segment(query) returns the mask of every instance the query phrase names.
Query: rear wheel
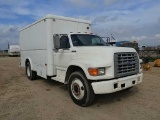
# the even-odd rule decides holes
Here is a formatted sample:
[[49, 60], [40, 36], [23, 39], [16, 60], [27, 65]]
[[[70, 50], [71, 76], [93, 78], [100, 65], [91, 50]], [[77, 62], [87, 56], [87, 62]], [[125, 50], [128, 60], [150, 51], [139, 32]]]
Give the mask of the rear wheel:
[[28, 79], [33, 80], [35, 80], [37, 77], [37, 73], [36, 72], [31, 70], [31, 67], [30, 62], [27, 62], [26, 65], [26, 74], [28, 78]]
[[84, 75], [83, 72], [79, 71], [75, 71], [77, 72], [72, 73], [70, 76], [68, 84], [69, 92], [71, 97], [75, 104], [76, 103], [78, 105], [83, 106], [87, 106], [91, 104], [93, 102], [95, 95], [91, 86], [91, 85]]

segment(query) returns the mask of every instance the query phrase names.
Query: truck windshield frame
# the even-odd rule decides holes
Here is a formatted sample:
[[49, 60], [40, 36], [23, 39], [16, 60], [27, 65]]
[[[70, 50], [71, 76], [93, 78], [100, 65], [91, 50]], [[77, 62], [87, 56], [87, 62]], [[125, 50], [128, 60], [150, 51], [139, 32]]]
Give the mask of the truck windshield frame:
[[73, 46], [106, 46], [106, 44], [103, 40], [103, 39], [98, 36], [89, 34], [72, 34], [71, 37], [71, 41], [72, 39]]

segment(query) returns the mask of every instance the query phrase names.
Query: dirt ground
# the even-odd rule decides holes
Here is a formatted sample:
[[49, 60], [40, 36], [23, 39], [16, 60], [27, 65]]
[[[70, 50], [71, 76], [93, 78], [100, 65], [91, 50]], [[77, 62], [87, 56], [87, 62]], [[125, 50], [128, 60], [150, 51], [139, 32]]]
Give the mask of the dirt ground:
[[97, 95], [94, 104], [88, 107], [80, 107], [73, 103], [70, 97], [68, 92], [63, 84], [53, 81], [40, 78], [38, 80], [32, 81], [28, 80], [25, 74], [25, 68], [18, 68], [19, 60], [21, 58], [8, 57], [0, 58], [0, 120], [61, 120], [160, 120], [160, 68], [153, 68], [149, 71], [144, 71], [144, 78], [142, 83], [134, 87], [128, 91], [123, 91], [112, 94], [101, 95]]

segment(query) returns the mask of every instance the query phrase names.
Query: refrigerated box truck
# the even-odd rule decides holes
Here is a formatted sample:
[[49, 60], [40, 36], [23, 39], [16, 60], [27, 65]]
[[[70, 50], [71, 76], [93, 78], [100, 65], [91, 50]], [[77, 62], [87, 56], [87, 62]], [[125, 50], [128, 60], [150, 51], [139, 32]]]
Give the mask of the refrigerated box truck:
[[104, 94], [111, 93], [122, 90], [131, 88], [136, 85], [142, 82], [142, 70], [140, 65], [141, 61], [136, 51], [132, 48], [116, 47], [106, 46], [105, 42], [97, 35], [92, 34], [91, 27], [91, 22], [89, 21], [72, 18], [53, 15], [48, 15], [43, 18], [27, 26], [20, 31], [20, 39], [21, 67], [25, 67], [26, 71], [26, 74], [30, 80], [34, 80], [39, 76], [46, 79], [51, 79], [63, 83], [67, 85], [72, 100], [78, 105], [82, 106], [86, 106], [90, 105], [93, 101], [96, 94]]

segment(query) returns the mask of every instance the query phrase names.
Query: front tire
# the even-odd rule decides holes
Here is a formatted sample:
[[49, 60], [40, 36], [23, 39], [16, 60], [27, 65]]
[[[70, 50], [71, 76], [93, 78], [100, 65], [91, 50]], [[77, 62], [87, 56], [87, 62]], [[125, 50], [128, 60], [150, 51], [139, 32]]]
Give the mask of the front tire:
[[26, 65], [26, 74], [28, 78], [28, 79], [33, 80], [35, 80], [37, 77], [37, 73], [36, 72], [31, 70], [31, 67], [30, 62], [27, 62]]
[[70, 95], [74, 103], [76, 103], [76, 104], [84, 107], [89, 105], [93, 102], [95, 95], [91, 86], [91, 85], [83, 73], [84, 72], [78, 71], [74, 72], [70, 75], [70, 76], [68, 84], [69, 92]]

